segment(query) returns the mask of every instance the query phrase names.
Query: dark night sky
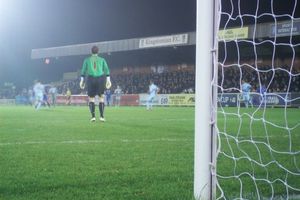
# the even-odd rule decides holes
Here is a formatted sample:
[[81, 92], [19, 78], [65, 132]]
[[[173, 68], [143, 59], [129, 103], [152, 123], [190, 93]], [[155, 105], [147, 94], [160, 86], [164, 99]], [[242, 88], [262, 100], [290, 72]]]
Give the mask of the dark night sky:
[[[37, 62], [30, 59], [30, 55], [31, 49], [91, 42], [149, 36], [191, 31], [195, 31], [195, 9], [196, 0], [181, 0], [177, 1], [173, 0], [113, 0], [0, 0], [0, 84], [6, 81], [12, 81], [18, 84], [26, 84], [36, 78], [40, 78], [44, 66], [42, 62]], [[62, 69], [54, 69], [60, 66], [53, 66], [53, 71]], [[79, 69], [82, 63], [78, 63]]]
[[[54, 64], [47, 66], [41, 61], [34, 61], [30, 59], [31, 49], [102, 41], [161, 35], [193, 31], [196, 31], [196, 0], [0, 0], [0, 85], [7, 81], [14, 82], [18, 85], [31, 83], [36, 78], [44, 78], [55, 72], [60, 73], [73, 70], [62, 69], [69, 66], [63, 66]], [[256, 1], [253, 0], [254, 6], [249, 5], [250, 0], [240, 0], [241, 4], [245, 6], [240, 10], [245, 13], [254, 14]], [[278, 9], [276, 11], [279, 15], [283, 7], [282, 2], [290, 8], [296, 0], [287, 1], [279, 0], [273, 0], [274, 4]], [[262, 0], [258, 2], [265, 4], [259, 12], [270, 12], [271, 8], [270, 3], [271, 0]], [[228, 11], [231, 10], [231, 0], [222, 0], [222, 7]], [[81, 62], [78, 62], [76, 68], [81, 68]], [[299, 17], [299, 2], [296, 12]], [[233, 13], [239, 13], [236, 8]]]

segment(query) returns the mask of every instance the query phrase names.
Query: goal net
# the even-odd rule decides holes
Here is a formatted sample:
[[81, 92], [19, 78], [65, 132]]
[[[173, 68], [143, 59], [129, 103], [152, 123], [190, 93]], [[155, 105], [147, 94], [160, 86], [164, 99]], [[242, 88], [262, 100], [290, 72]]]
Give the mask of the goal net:
[[218, 71], [218, 82], [216, 86], [218, 90], [217, 128], [218, 142], [216, 161], [217, 199], [300, 199], [300, 112], [299, 107], [300, 93], [300, 21], [299, 14], [300, 4], [297, 0], [283, 1], [267, 0], [263, 1], [231, 0], [221, 0], [219, 6], [220, 21], [218, 36], [218, 59], [217, 63]]

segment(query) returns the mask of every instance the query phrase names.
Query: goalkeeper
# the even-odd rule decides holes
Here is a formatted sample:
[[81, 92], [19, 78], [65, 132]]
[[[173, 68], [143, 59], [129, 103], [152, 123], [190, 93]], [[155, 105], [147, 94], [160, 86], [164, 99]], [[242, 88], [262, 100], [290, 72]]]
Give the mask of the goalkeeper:
[[97, 46], [93, 46], [91, 50], [92, 54], [92, 55], [88, 57], [84, 60], [81, 72], [80, 89], [84, 89], [85, 85], [84, 80], [86, 78], [87, 89], [89, 100], [89, 108], [92, 117], [90, 121], [95, 123], [95, 96], [98, 95], [99, 97], [99, 103], [100, 121], [104, 122], [105, 121], [104, 114], [104, 94], [105, 86], [108, 90], [111, 87], [110, 74], [109, 68], [104, 58], [98, 56], [98, 52], [99, 50]]

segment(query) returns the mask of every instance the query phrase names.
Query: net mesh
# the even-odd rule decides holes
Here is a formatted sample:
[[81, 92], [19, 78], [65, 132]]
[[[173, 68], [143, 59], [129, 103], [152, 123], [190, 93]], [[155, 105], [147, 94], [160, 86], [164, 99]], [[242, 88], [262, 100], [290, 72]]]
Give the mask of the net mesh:
[[300, 4], [297, 0], [283, 1], [267, 0], [263, 1], [235, 0], [221, 0], [219, 10], [220, 18], [218, 39], [219, 45], [217, 66], [218, 70], [218, 79], [216, 87], [218, 88], [218, 118], [217, 125], [218, 139], [217, 162], [217, 199], [300, 199], [300, 62], [300, 21], [299, 14]]

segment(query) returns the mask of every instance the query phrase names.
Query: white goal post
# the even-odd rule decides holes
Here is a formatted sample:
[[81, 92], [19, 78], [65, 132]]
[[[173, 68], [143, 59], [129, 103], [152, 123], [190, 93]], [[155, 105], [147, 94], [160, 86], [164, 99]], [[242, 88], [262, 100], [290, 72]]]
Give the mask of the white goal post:
[[216, 159], [216, 155], [213, 154], [216, 152], [216, 132], [215, 134], [216, 113], [217, 93], [216, 87], [211, 87], [217, 83], [217, 70], [215, 59], [217, 59], [217, 48], [218, 44], [216, 40], [216, 34], [218, 30], [218, 26], [216, 23], [218, 20], [218, 14], [217, 10], [218, 8], [217, 1], [211, 0], [197, 0], [196, 48], [196, 57], [195, 102], [195, 136], [194, 159], [194, 196], [196, 200], [200, 200], [215, 199], [216, 187], [215, 171]]

